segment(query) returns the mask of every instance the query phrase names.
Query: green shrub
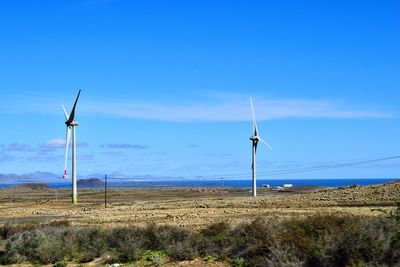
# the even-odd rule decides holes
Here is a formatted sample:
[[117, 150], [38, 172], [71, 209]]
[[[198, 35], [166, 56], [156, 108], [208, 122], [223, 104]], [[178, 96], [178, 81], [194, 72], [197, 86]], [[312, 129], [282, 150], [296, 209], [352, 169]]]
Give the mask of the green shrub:
[[64, 261], [60, 261], [56, 262], [53, 266], [54, 267], [67, 267], [67, 263]]
[[306, 266], [320, 265], [323, 262], [328, 262], [331, 254], [326, 252], [327, 247], [334, 245], [336, 234], [347, 228], [355, 219], [352, 217], [345, 217], [333, 215], [314, 215], [316, 216], [311, 216], [304, 219], [292, 219], [285, 222], [281, 225], [281, 233], [278, 237], [278, 239], [282, 244], [285, 247], [296, 257], [305, 261]]
[[107, 240], [105, 230], [98, 228], [82, 228], [76, 233], [77, 239], [77, 243], [79, 250], [81, 253], [81, 257], [80, 262], [89, 262], [96, 258], [101, 256], [105, 252], [107, 248]]
[[400, 223], [394, 211], [389, 216], [373, 218], [337, 215], [315, 215], [299, 219], [294, 218], [283, 221], [268, 222], [261, 219], [232, 228], [228, 223], [222, 222], [213, 224], [198, 232], [175, 226], [158, 226], [151, 224], [144, 228], [134, 227], [103, 228], [87, 227], [71, 227], [63, 223], [51, 224], [3, 225], [0, 229], [0, 233], [4, 247], [0, 253], [0, 264], [9, 264], [27, 262], [38, 264], [54, 264], [61, 267], [69, 261], [87, 262], [105, 255], [109, 263], [138, 261], [144, 265], [159, 265], [169, 259], [178, 261], [191, 259], [200, 256], [210, 260], [223, 259], [235, 266], [361, 266], [395, 266], [400, 264]]
[[108, 246], [111, 251], [113, 255], [113, 259], [120, 262], [129, 262], [137, 260], [140, 253], [143, 249], [145, 243], [145, 239], [143, 234], [143, 230], [135, 227], [122, 227], [113, 229], [109, 234], [107, 239], [108, 243]]
[[158, 251], [146, 250], [148, 251], [144, 251], [139, 257], [139, 261], [144, 265], [149, 266], [147, 265], [155, 266], [153, 265], [158, 266], [166, 262], [168, 258], [168, 254], [164, 251]]
[[231, 262], [232, 266], [235, 267], [245, 267], [245, 262], [243, 258], [234, 258]]
[[17, 224], [13, 225], [9, 224], [8, 223], [1, 226], [0, 227], [0, 238], [4, 240], [7, 239], [13, 235], [13, 234], [30, 230], [32, 230], [36, 229], [40, 227], [40, 223], [37, 221], [30, 221], [23, 224]]
[[218, 222], [211, 225], [201, 231], [199, 235], [196, 236], [195, 243], [196, 246], [200, 255], [205, 256], [210, 256], [218, 258], [226, 258], [229, 254], [229, 249], [232, 245], [231, 230], [230, 224], [225, 222]]
[[43, 264], [53, 263], [58, 261], [62, 259], [61, 244], [57, 241], [55, 237], [46, 234], [41, 231], [37, 230], [33, 230], [15, 234], [6, 242], [6, 251], [2, 258], [2, 263], [19, 263], [28, 260], [33, 262], [37, 262]]
[[196, 247], [193, 247], [192, 244], [191, 240], [188, 239], [183, 241], [168, 245], [167, 250], [171, 256], [172, 259], [180, 261], [185, 260], [192, 260], [199, 255], [198, 254]]
[[352, 264], [358, 264], [370, 262], [383, 262], [383, 256], [390, 247], [387, 245], [389, 240], [390, 235], [375, 218], [361, 218], [353, 216], [321, 215], [311, 216], [305, 219], [299, 220], [292, 219], [283, 224], [284, 228], [282, 234], [278, 237], [283, 245], [289, 248], [289, 252], [304, 262], [304, 266], [349, 266]]
[[15, 233], [16, 231], [15, 227], [9, 224], [5, 224], [1, 226], [0, 227], [0, 237], [2, 240], [6, 240], [7, 239]]
[[193, 242], [195, 234], [191, 231], [185, 228], [173, 226], [165, 226], [153, 227], [153, 225], [151, 229], [147, 229], [146, 234], [150, 230], [154, 231], [154, 240], [157, 245], [159, 250], [167, 251], [171, 258], [175, 260], [190, 260], [198, 255], [197, 248]]

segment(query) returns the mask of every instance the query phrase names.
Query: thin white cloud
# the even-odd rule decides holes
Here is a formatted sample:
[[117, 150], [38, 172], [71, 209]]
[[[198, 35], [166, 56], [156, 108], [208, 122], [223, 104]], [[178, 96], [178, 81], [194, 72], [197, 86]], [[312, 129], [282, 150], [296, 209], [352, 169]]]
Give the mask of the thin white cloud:
[[[50, 161], [55, 161], [60, 160], [64, 158], [63, 154], [59, 155], [53, 153], [58, 149], [65, 147], [65, 139], [59, 138], [54, 138], [56, 139], [51, 139], [43, 143], [38, 144], [34, 146], [26, 144], [21, 144], [16, 142], [9, 144], [0, 144], [0, 164], [1, 164], [7, 161], [21, 160], [30, 161], [39, 161], [43, 162]], [[84, 142], [78, 142], [76, 146], [83, 147], [89, 146]], [[91, 158], [87, 155], [83, 157], [88, 160]], [[25, 154], [23, 157], [21, 153]]]
[[[251, 118], [249, 105], [248, 101], [230, 99], [227, 101], [220, 101], [211, 103], [195, 103], [178, 105], [176, 104], [161, 104], [151, 103], [122, 101], [100, 102], [87, 102], [86, 106], [82, 106], [82, 111], [93, 113], [137, 119], [147, 119], [167, 121], [247, 121]], [[262, 120], [293, 118], [337, 118], [341, 119], [364, 118], [386, 118], [393, 117], [393, 115], [383, 111], [366, 109], [347, 104], [343, 104], [332, 101], [304, 99], [300, 100], [294, 99], [259, 99], [254, 101], [257, 119]]]
[[139, 150], [150, 149], [150, 147], [146, 145], [135, 144], [119, 143], [111, 143], [107, 144], [103, 144], [99, 146], [102, 148], [113, 149], [135, 149]]
[[[43, 144], [40, 145], [41, 148], [48, 149], [64, 148], [66, 143], [66, 140], [62, 138], [55, 138], [47, 141]], [[84, 142], [77, 142], [77, 146], [80, 147], [87, 147], [88, 145], [88, 143]], [[70, 145], [71, 147], [72, 143], [70, 140]]]
[[199, 148], [200, 146], [201, 145], [194, 144], [190, 144], [189, 147], [192, 148]]
[[50, 148], [56, 148], [65, 147], [66, 140], [61, 138], [54, 138], [56, 139], [47, 140], [49, 141], [45, 142], [44, 146]]
[[11, 152], [31, 152], [35, 150], [31, 147], [32, 146], [25, 144], [13, 143], [11, 144], [10, 144], [6, 147], [5, 148], [6, 151]]
[[[183, 97], [175, 101], [166, 103], [117, 99], [95, 100], [82, 97], [78, 106], [78, 115], [92, 115], [154, 120], [187, 122], [194, 121], [247, 121], [251, 120], [249, 100], [248, 96], [235, 94], [215, 94], [201, 95], [195, 100], [188, 100]], [[254, 96], [253, 100], [258, 121], [263, 120], [297, 118], [321, 118], [344, 119], [383, 118], [392, 118], [395, 113], [379, 108], [335, 100], [323, 99], [303, 99], [269, 98]], [[43, 113], [63, 116], [59, 103], [66, 100], [40, 96], [25, 95], [16, 98], [12, 103], [0, 100], [0, 113], [7, 114]]]
[[8, 153], [2, 152], [0, 150], [0, 164], [2, 164], [6, 162], [13, 161], [15, 160], [15, 157]]

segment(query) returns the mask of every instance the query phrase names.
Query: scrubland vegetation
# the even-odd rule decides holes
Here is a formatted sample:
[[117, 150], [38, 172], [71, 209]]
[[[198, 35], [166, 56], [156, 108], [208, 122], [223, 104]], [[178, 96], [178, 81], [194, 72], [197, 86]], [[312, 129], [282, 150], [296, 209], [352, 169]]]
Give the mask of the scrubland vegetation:
[[205, 261], [210, 260], [220, 261], [229, 266], [394, 266], [400, 264], [400, 205], [397, 210], [374, 217], [366, 217], [350, 215], [313, 215], [303, 218], [292, 218], [281, 221], [266, 221], [260, 218], [248, 223], [232, 227], [228, 222], [219, 222], [197, 231], [178, 226], [150, 224], [146, 227], [127, 226], [123, 227], [82, 227], [72, 226], [66, 221], [59, 221], [48, 224], [30, 223], [19, 225], [3, 225], [0, 229], [0, 264], [8, 264], [29, 262], [36, 264], [53, 264], [57, 266], [64, 266], [69, 262], [82, 263], [100, 259], [102, 264], [121, 263], [129, 263], [135, 266], [162, 266], [168, 263], [201, 258]]
[[260, 196], [255, 199], [248, 196], [247, 190], [225, 189], [222, 195], [220, 191], [197, 189], [125, 189], [110, 191], [110, 204], [104, 208], [103, 191], [91, 189], [81, 189], [80, 205], [70, 206], [69, 190], [46, 188], [33, 189], [22, 187], [0, 189], [0, 265], [43, 266], [95, 266], [117, 264], [140, 267], [147, 266], [197, 266], [286, 266], [400, 266], [400, 207], [396, 206], [400, 193], [400, 181], [380, 185], [333, 188], [321, 188], [283, 192], [260, 190]]

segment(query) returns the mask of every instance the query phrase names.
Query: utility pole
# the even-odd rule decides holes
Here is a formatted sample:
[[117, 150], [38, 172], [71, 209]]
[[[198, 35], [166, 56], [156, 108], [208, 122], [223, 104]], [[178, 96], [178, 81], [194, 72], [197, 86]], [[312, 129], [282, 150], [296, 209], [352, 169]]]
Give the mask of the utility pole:
[[107, 207], [107, 174], [105, 175], [104, 190], [104, 203], [106, 209]]

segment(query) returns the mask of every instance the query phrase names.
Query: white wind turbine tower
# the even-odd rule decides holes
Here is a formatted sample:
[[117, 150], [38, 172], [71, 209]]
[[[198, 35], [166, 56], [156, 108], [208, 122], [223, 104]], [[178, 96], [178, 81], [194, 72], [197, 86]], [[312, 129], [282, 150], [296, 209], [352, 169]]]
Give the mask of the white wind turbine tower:
[[256, 119], [253, 104], [251, 96], [250, 98], [250, 102], [252, 114], [253, 124], [253, 135], [249, 138], [252, 142], [252, 196], [256, 198], [256, 154], [258, 142], [260, 141], [264, 144], [271, 150], [272, 150], [269, 144], [265, 141], [259, 137], [256, 121]]
[[68, 174], [67, 173], [67, 168], [68, 150], [71, 133], [71, 129], [72, 131], [72, 203], [76, 205], [78, 200], [77, 187], [76, 162], [76, 131], [75, 127], [79, 125], [79, 123], [78, 122], [74, 120], [75, 114], [75, 110], [81, 91], [80, 89], [79, 91], [73, 107], [70, 114], [68, 115], [64, 106], [62, 106], [63, 108], [66, 120], [65, 125], [66, 123], [66, 142], [65, 161], [64, 174], [64, 178], [69, 178]]

